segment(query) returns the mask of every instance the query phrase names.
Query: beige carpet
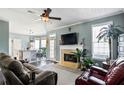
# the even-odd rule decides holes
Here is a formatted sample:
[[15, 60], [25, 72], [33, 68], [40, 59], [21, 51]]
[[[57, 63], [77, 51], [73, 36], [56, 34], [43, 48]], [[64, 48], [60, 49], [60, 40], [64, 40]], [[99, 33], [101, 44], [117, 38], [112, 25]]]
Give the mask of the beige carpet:
[[49, 64], [47, 65], [38, 67], [43, 70], [45, 70], [56, 71], [54, 72], [58, 73], [58, 83], [56, 84], [61, 85], [74, 85], [75, 84], [75, 80], [82, 72], [81, 71], [77, 69], [73, 69], [58, 65], [59, 64]]
[[78, 74], [83, 73], [78, 69], [74, 69], [67, 67], [57, 64], [52, 66], [54, 66], [54, 67], [65, 70]]

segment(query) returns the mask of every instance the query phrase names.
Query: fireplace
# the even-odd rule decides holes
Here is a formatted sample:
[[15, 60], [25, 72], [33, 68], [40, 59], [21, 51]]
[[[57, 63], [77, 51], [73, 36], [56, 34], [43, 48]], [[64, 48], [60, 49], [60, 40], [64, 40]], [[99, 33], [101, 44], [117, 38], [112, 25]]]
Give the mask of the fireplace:
[[65, 66], [71, 68], [77, 69], [79, 64], [77, 63], [77, 59], [75, 58], [73, 53], [71, 53], [76, 51], [73, 49], [61, 49], [61, 58], [60, 65]]
[[77, 59], [74, 54], [65, 54], [64, 52], [64, 61], [67, 61], [76, 63], [77, 61]]
[[76, 48], [82, 49], [82, 46], [78, 45], [72, 45], [74, 46], [70, 45], [63, 45], [65, 46], [60, 46], [60, 60], [59, 64], [63, 66], [71, 68], [76, 69], [79, 67], [79, 62], [78, 64], [77, 59], [72, 52], [76, 52]]

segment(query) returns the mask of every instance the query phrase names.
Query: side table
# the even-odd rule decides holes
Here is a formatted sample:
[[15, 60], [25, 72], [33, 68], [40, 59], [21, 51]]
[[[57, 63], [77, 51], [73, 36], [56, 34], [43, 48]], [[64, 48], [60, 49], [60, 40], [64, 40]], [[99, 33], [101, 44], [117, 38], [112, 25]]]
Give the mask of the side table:
[[109, 69], [110, 65], [111, 64], [106, 64], [108, 63], [104, 61], [103, 63], [102, 61], [103, 68], [107, 70]]

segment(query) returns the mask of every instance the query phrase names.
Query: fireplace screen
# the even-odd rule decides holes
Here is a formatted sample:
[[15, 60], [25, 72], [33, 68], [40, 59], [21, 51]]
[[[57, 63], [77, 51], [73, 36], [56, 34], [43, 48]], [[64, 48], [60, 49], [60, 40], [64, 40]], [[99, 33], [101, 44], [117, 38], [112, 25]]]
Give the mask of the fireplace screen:
[[73, 55], [75, 54], [64, 54], [64, 61], [76, 62], [75, 63], [77, 62], [77, 58]]

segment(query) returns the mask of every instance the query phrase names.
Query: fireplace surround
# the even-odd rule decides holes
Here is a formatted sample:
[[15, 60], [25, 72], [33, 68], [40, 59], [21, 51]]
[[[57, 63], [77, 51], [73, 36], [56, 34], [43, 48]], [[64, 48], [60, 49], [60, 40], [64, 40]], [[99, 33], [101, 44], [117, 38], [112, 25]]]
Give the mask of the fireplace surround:
[[75, 58], [73, 53], [71, 53], [76, 51], [76, 48], [82, 49], [82, 45], [61, 45], [60, 48], [60, 60], [59, 64], [66, 67], [77, 69], [79, 65], [79, 63], [78, 63], [76, 58]]

